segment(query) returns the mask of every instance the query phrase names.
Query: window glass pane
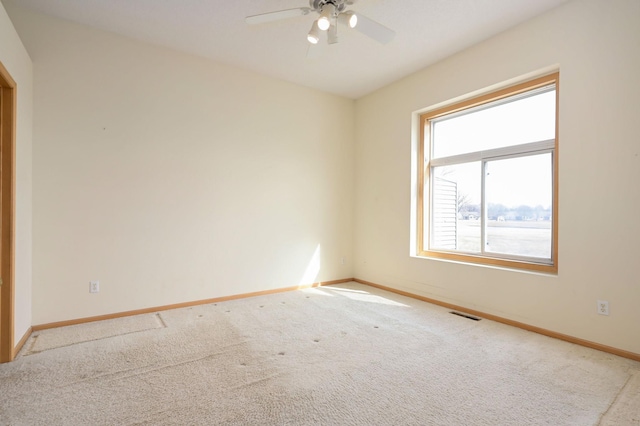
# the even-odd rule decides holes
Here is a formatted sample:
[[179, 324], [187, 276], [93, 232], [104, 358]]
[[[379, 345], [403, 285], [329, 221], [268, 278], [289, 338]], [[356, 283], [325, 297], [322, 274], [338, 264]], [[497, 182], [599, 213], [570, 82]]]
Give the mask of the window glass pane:
[[481, 195], [481, 162], [473, 162], [458, 165], [434, 167], [432, 175], [433, 179], [432, 186], [433, 190], [432, 205], [431, 248], [439, 250], [454, 250], [477, 253], [481, 249], [480, 199]]
[[486, 239], [485, 252], [540, 258], [551, 259], [552, 225], [552, 153], [545, 153], [530, 156], [487, 161], [485, 171], [485, 194], [487, 206]]
[[471, 109], [465, 114], [454, 114], [449, 118], [434, 119], [432, 127], [433, 158], [437, 158], [510, 146], [539, 141], [555, 139], [555, 89], [545, 92], [507, 102], [501, 101], [478, 108]]

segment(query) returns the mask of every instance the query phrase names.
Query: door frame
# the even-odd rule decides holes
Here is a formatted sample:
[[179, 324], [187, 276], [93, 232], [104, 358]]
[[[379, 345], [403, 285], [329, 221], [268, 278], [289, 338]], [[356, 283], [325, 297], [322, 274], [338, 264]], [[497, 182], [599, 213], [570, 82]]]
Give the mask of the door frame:
[[16, 132], [16, 108], [17, 102], [16, 83], [0, 61], [0, 88], [1, 92], [0, 101], [0, 277], [4, 283], [0, 287], [0, 362], [8, 362], [14, 360], [14, 330], [15, 240], [15, 154]]

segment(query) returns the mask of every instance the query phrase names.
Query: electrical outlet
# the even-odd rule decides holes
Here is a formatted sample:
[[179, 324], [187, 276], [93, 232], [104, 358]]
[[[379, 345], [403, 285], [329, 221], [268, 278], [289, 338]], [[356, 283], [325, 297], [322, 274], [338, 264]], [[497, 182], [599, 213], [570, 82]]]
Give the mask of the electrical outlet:
[[341, 263], [343, 266], [346, 262], [346, 259], [343, 255], [343, 257], [341, 257]]
[[597, 303], [597, 313], [601, 315], [609, 315], [609, 303], [608, 301], [598, 300]]
[[90, 285], [89, 290], [90, 293], [98, 293], [100, 289], [99, 282], [100, 281], [90, 281]]

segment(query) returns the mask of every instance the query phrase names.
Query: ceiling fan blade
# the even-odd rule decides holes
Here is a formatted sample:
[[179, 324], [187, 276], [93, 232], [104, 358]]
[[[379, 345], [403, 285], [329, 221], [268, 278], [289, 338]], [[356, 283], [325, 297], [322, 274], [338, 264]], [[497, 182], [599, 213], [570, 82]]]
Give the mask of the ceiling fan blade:
[[394, 38], [396, 33], [392, 30], [381, 24], [366, 17], [361, 14], [356, 12], [357, 18], [357, 24], [354, 28], [363, 34], [383, 44], [389, 43]]
[[311, 9], [307, 7], [301, 8], [289, 9], [255, 15], [245, 17], [245, 22], [252, 25], [265, 23], [283, 19], [291, 18], [306, 15], [310, 13]]

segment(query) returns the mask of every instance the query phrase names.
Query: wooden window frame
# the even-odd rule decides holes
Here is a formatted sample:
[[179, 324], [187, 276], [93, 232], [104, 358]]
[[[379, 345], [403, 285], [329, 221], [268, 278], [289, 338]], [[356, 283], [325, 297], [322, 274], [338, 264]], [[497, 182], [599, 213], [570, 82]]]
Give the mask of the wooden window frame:
[[[522, 270], [545, 273], [558, 274], [558, 202], [559, 186], [558, 181], [559, 159], [559, 95], [560, 91], [559, 72], [555, 72], [541, 77], [448, 105], [420, 114], [420, 138], [418, 150], [418, 185], [417, 208], [417, 255], [422, 257]], [[495, 257], [485, 254], [470, 254], [424, 248], [429, 226], [427, 221], [430, 213], [427, 201], [430, 195], [430, 162], [428, 157], [431, 141], [430, 124], [431, 120], [540, 88], [554, 83], [556, 92], [556, 105], [555, 138], [552, 150], [553, 154], [552, 199], [552, 220], [551, 231], [552, 235], [551, 262], [538, 262], [509, 259], [502, 257]]]

